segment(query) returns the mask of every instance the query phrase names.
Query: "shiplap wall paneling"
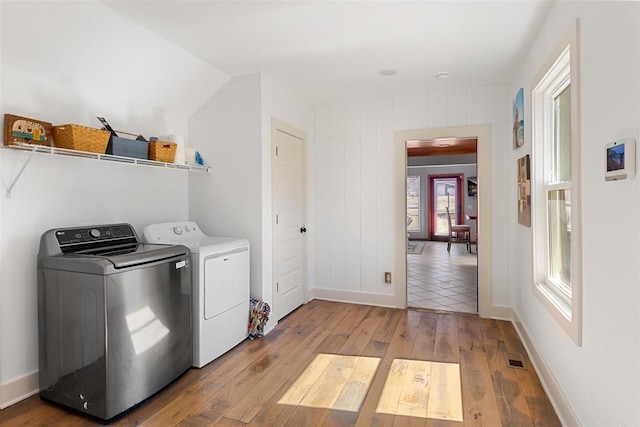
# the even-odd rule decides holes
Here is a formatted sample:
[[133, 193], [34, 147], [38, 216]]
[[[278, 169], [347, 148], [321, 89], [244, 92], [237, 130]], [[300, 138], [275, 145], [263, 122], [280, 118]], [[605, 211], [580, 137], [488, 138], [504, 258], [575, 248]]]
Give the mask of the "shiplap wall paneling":
[[429, 127], [432, 128], [436, 128], [445, 127], [447, 124], [447, 92], [443, 90], [429, 92]]
[[467, 124], [466, 114], [467, 110], [467, 88], [460, 88], [458, 89], [452, 89], [447, 92], [447, 126], [463, 126]]
[[395, 262], [395, 241], [394, 170], [394, 125], [393, 121], [394, 113], [393, 98], [382, 98], [378, 104], [378, 129], [377, 133], [378, 143], [378, 228], [377, 234], [379, 241], [378, 247], [377, 274], [377, 293], [394, 294], [395, 290], [393, 284], [384, 283], [384, 272], [391, 272], [394, 278]]
[[377, 172], [378, 168], [377, 158], [378, 154], [377, 125], [377, 103], [374, 99], [361, 102], [361, 185], [361, 192], [359, 196], [361, 201], [361, 246], [360, 259], [362, 278], [360, 289], [367, 292], [375, 291], [377, 284], [377, 255], [379, 240], [377, 235], [378, 201], [378, 195], [377, 190], [379, 177]]
[[486, 87], [486, 123], [494, 124], [497, 123], [508, 123], [511, 119], [511, 109], [508, 108], [509, 103], [509, 99], [507, 92], [507, 86], [502, 84], [498, 85], [490, 85]]
[[331, 126], [330, 109], [327, 105], [316, 108], [316, 142], [313, 147], [315, 155], [315, 169], [316, 177], [315, 181], [316, 217], [316, 231], [315, 235], [316, 251], [316, 287], [331, 288], [331, 234], [330, 211], [330, 171], [329, 167], [331, 158], [330, 141], [330, 132]]
[[346, 289], [346, 234], [345, 211], [345, 170], [346, 166], [345, 151], [345, 136], [344, 132], [345, 120], [345, 104], [332, 104], [330, 112], [331, 122], [330, 144], [331, 152], [329, 169], [331, 173], [330, 180], [331, 190], [330, 197], [331, 241], [331, 289]]
[[[396, 171], [394, 165], [394, 135], [396, 131], [483, 123], [490, 122], [494, 127], [496, 132], [492, 138], [492, 154], [498, 159], [506, 156], [510, 115], [506, 85], [489, 85], [391, 97], [366, 99], [317, 107], [317, 166], [315, 178], [316, 200], [318, 209], [317, 262], [317, 277], [316, 286], [320, 288], [387, 295], [395, 295], [395, 237], [394, 183]], [[506, 259], [506, 244], [502, 243], [504, 232], [496, 226], [493, 234], [500, 234], [494, 249], [494, 259]], [[498, 174], [493, 173], [492, 182], [500, 192], [505, 191], [508, 172], [501, 168]], [[496, 301], [506, 300], [508, 294], [505, 282], [495, 286]], [[392, 272], [394, 284], [384, 284], [384, 271]], [[504, 274], [498, 272], [497, 277], [504, 282]], [[493, 265], [494, 270], [501, 270], [502, 265]]]
[[412, 112], [416, 110], [413, 108], [412, 95], [406, 95], [404, 96], [398, 96], [393, 98], [393, 129], [413, 129]]
[[362, 281], [360, 260], [361, 256], [361, 202], [360, 198], [361, 186], [361, 161], [360, 108], [360, 102], [351, 102], [346, 105], [345, 113], [346, 117], [345, 130], [345, 210], [346, 229], [345, 231], [346, 259], [345, 271], [346, 277], [346, 288], [360, 290]]
[[467, 105], [467, 118], [466, 125], [478, 124], [482, 124], [486, 122], [486, 109], [487, 105], [486, 96], [486, 86], [477, 86], [475, 87], [471, 87], [467, 89], [467, 97], [466, 101]]
[[429, 127], [429, 98], [428, 94], [424, 93], [425, 94], [411, 95], [411, 125], [410, 129], [424, 129]]

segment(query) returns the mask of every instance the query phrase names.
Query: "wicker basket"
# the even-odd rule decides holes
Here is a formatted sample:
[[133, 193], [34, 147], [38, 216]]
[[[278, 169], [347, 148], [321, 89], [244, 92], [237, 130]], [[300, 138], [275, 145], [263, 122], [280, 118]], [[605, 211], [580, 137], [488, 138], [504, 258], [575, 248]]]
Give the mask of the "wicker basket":
[[109, 140], [110, 132], [104, 130], [96, 129], [74, 124], [67, 124], [53, 127], [54, 143], [56, 147], [74, 150], [104, 154], [106, 150]]
[[176, 149], [177, 144], [169, 142], [161, 141], [150, 141], [149, 144], [148, 159], [161, 162], [172, 163], [174, 160]]

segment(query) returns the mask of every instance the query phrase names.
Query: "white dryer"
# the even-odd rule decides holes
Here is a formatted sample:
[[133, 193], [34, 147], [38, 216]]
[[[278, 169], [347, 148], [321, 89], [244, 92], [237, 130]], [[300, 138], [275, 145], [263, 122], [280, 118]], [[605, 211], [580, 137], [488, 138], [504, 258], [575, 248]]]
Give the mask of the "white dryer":
[[193, 366], [200, 368], [226, 352], [245, 339], [248, 335], [248, 325], [250, 310], [250, 246], [247, 239], [206, 236], [194, 221], [183, 221], [148, 225], [143, 231], [144, 239], [150, 243], [165, 243], [180, 244], [188, 247], [192, 252], [193, 314]]

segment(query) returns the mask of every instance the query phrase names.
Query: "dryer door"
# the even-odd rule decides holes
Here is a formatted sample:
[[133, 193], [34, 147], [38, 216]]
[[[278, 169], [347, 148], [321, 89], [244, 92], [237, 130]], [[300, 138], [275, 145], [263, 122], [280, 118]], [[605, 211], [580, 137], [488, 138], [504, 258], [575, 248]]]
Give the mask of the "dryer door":
[[242, 247], [234, 250], [213, 254], [204, 258], [204, 319], [209, 319], [248, 301], [249, 280], [250, 275], [249, 252], [247, 247]]

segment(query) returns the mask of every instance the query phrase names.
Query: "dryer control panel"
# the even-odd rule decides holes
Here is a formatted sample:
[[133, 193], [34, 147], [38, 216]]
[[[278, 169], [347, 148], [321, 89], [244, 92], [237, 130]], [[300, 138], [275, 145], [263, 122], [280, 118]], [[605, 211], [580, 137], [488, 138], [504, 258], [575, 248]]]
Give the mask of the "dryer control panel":
[[177, 243], [200, 238], [205, 237], [204, 233], [199, 228], [195, 222], [191, 221], [180, 221], [176, 222], [171, 222], [155, 224], [150, 225], [144, 228], [143, 233], [144, 237], [147, 242], [172, 242]]

